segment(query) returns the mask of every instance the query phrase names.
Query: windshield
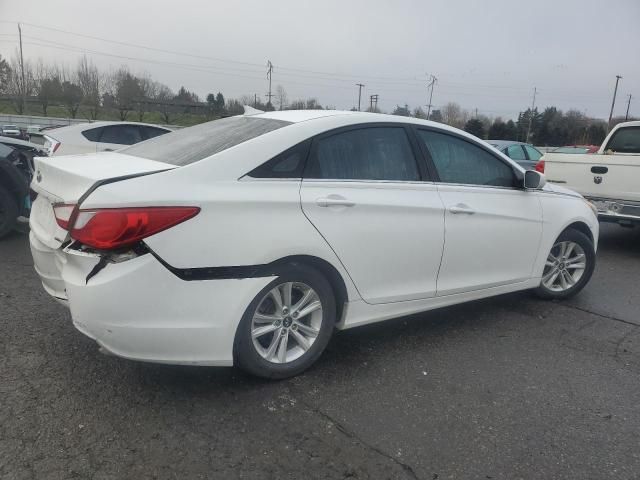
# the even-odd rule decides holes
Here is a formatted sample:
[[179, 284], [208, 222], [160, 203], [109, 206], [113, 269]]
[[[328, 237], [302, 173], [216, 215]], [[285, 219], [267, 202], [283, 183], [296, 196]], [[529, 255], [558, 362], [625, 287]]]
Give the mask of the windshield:
[[196, 162], [234, 146], [290, 124], [290, 122], [271, 119], [256, 118], [237, 116], [213, 121], [169, 133], [132, 146], [121, 150], [122, 153], [180, 166]]

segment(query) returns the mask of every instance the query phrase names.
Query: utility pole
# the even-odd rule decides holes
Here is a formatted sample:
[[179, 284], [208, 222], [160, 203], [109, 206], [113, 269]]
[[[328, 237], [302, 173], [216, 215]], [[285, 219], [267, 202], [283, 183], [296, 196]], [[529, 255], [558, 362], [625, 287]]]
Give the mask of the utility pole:
[[257, 93], [254, 93], [254, 108], [257, 108]]
[[611, 126], [611, 122], [614, 109], [617, 92], [618, 84], [620, 79], [622, 79], [622, 76], [618, 75], [616, 75], [616, 80], [613, 97], [611, 109], [609, 118], [608, 123], [608, 130]]
[[632, 96], [630, 93], [628, 96], [628, 101], [625, 118], [625, 121], [628, 121], [629, 114], [630, 104], [632, 97]]
[[430, 88], [429, 102], [427, 105], [427, 119], [431, 118], [430, 117], [430, 113], [432, 105], [432, 101], [434, 86], [437, 81], [437, 79], [434, 75], [430, 75], [430, 81], [427, 85], [428, 90]]
[[478, 116], [478, 109], [476, 106], [475, 111], [475, 115], [474, 119], [475, 117], [477, 120]]
[[529, 143], [530, 133], [532, 125], [532, 121], [534, 112], [535, 104], [535, 100], [537, 92], [537, 88], [535, 86], [534, 88], [532, 104], [530, 112], [530, 116], [529, 121], [526, 138], [526, 143]]
[[21, 26], [19, 22], [18, 25], [19, 37], [20, 57], [21, 79], [22, 86], [21, 87], [22, 99], [21, 97], [22, 107], [21, 111], [23, 115], [25, 113], [26, 95], [26, 89], [24, 69], [23, 51], [22, 42]]
[[365, 85], [360, 83], [356, 83], [356, 87], [357, 85], [359, 87], [358, 106], [358, 111], [361, 111], [361, 95], [362, 89]]
[[267, 72], [267, 76], [269, 80], [269, 91], [267, 95], [268, 99], [268, 105], [271, 105], [271, 99], [274, 95], [272, 93], [272, 77], [273, 65], [270, 60], [269, 60], [267, 64], [268, 69]]
[[372, 94], [374, 95], [370, 95], [370, 110], [371, 112], [375, 112], [377, 109], [378, 97], [380, 96], [377, 94]]

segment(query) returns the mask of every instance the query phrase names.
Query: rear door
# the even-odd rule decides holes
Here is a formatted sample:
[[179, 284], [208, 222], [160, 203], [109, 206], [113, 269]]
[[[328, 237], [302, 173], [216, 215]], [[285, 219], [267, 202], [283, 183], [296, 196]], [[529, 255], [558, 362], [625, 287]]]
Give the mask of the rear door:
[[468, 139], [446, 132], [429, 129], [418, 129], [418, 136], [439, 181], [438, 189], [445, 208], [445, 246], [438, 278], [437, 296], [466, 292], [521, 282], [530, 278], [539, 247], [542, 231], [542, 211], [537, 194], [519, 189], [513, 166], [480, 145]]
[[420, 153], [410, 130], [399, 123], [374, 125], [369, 124], [337, 130], [314, 139], [301, 187], [301, 202], [304, 213], [336, 253], [365, 301], [374, 304], [435, 297], [437, 275], [443, 248], [444, 232], [443, 209], [435, 184], [427, 179], [424, 164], [418, 162]]

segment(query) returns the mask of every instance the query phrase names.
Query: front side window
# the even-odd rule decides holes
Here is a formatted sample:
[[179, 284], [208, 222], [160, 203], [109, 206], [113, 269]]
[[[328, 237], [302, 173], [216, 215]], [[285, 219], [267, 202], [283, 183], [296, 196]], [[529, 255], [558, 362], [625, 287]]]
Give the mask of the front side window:
[[614, 152], [625, 153], [640, 153], [640, 127], [624, 127], [617, 130], [609, 141], [605, 150], [610, 150]]
[[441, 182], [446, 183], [488, 186], [514, 187], [516, 183], [516, 178], [511, 166], [500, 160], [481, 148], [465, 140], [449, 135], [426, 130], [419, 130], [418, 135], [430, 154]]
[[404, 127], [370, 127], [349, 130], [326, 137], [317, 140], [309, 167], [304, 178], [350, 180], [419, 181], [420, 177], [417, 164]]
[[507, 148], [506, 153], [508, 157], [514, 160], [526, 160], [526, 157], [524, 152], [521, 146], [519, 145], [512, 145]]
[[529, 160], [533, 161], [537, 161], [542, 157], [542, 153], [535, 148], [529, 145], [524, 145], [524, 149], [525, 149], [529, 158]]

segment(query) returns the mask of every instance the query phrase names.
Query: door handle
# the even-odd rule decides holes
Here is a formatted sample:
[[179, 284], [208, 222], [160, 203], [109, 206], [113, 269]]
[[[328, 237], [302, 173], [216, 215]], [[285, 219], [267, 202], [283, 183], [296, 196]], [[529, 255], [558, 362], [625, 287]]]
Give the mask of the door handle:
[[453, 214], [466, 214], [471, 215], [475, 213], [475, 210], [465, 204], [458, 204], [453, 206], [449, 207], [449, 211]]
[[326, 197], [316, 199], [316, 204], [321, 207], [339, 206], [350, 207], [354, 207], [355, 203], [346, 199], [346, 198], [339, 196], [330, 196]]
[[602, 166], [594, 166], [591, 168], [591, 172], [595, 174], [606, 174], [608, 171], [608, 167]]

